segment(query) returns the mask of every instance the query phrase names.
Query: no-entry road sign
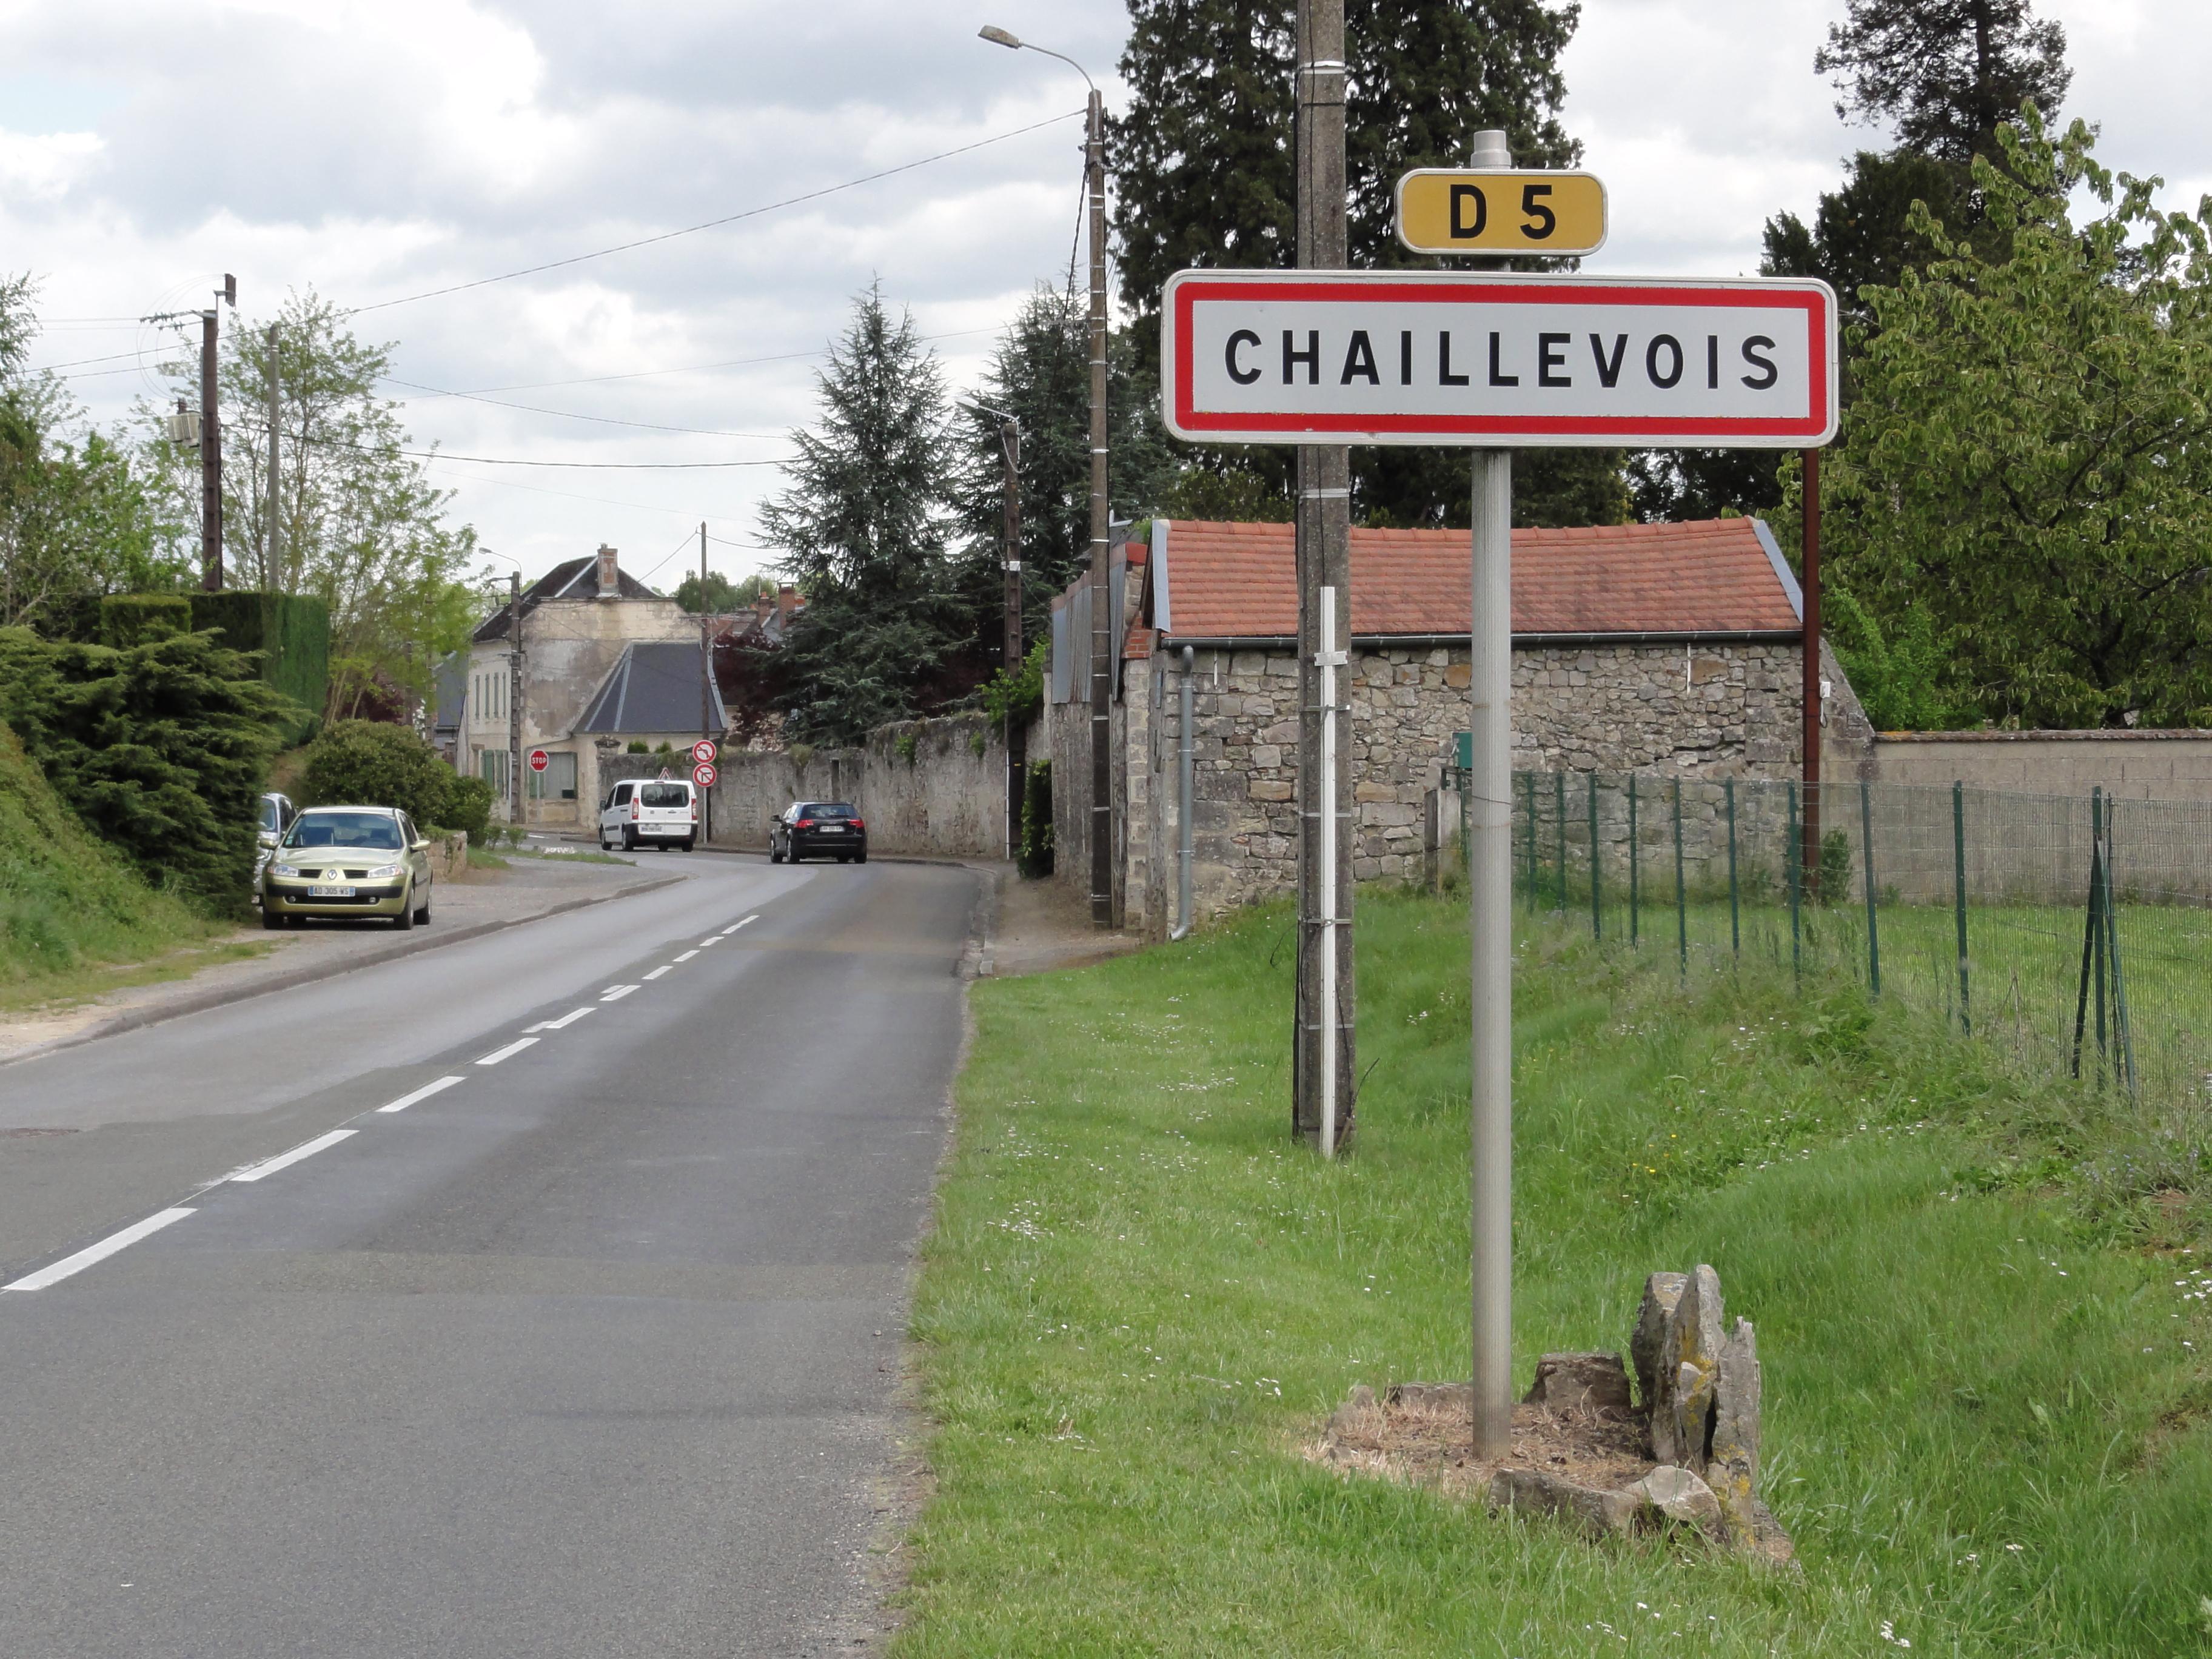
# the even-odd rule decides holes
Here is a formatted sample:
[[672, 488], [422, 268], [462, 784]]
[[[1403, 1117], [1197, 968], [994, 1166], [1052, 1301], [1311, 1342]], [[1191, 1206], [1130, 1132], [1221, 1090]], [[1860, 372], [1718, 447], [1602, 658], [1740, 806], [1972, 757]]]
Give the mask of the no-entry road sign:
[[1418, 169], [1401, 176], [1396, 189], [1395, 217], [1401, 242], [1415, 252], [1447, 254], [1510, 252], [1573, 256], [1595, 252], [1603, 245], [1607, 233], [1607, 201], [1603, 184], [1588, 173], [1469, 169]]
[[710, 739], [703, 738], [691, 745], [690, 753], [695, 763], [703, 764], [711, 763], [716, 759], [718, 751], [715, 744]]
[[1835, 295], [1818, 280], [1783, 278], [1707, 281], [1599, 276], [1280, 271], [1182, 271], [1164, 291], [1162, 364], [1166, 424], [1180, 437], [1201, 441], [1508, 447], [1811, 447], [1828, 442], [1838, 420]]
[[531, 750], [527, 758], [528, 767], [534, 772], [543, 773], [548, 769], [550, 763], [549, 752], [541, 748]]
[[718, 775], [716, 769], [710, 762], [702, 761], [694, 766], [692, 775], [695, 784], [701, 788], [711, 788], [714, 784]]

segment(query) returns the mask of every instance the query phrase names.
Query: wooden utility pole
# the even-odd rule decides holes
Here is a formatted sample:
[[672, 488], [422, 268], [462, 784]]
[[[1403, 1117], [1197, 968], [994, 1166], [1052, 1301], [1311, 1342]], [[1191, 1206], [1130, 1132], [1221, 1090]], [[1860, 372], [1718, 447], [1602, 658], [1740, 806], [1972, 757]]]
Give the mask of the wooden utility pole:
[[[1352, 1128], [1356, 996], [1352, 945], [1352, 827], [1340, 742], [1324, 768], [1323, 638], [1328, 636], [1333, 653], [1347, 653], [1352, 641], [1349, 555], [1349, 449], [1344, 447], [1300, 445], [1297, 455], [1296, 546], [1299, 608], [1299, 937], [1293, 1130], [1332, 1157]], [[1296, 155], [1297, 263], [1301, 269], [1343, 269], [1348, 263], [1345, 121], [1346, 62], [1343, 0], [1298, 0]], [[1323, 593], [1329, 594], [1334, 616], [1325, 631], [1321, 613]], [[1325, 875], [1321, 866], [1325, 841], [1332, 845], [1334, 870]], [[1323, 817], [1334, 818], [1334, 834], [1323, 835]], [[1324, 1066], [1323, 1050], [1333, 1049], [1334, 1065]], [[1324, 1023], [1334, 1026], [1333, 1038], [1324, 1042]], [[1306, 372], [1322, 373], [1317, 359]]]
[[266, 415], [268, 425], [267, 474], [267, 501], [264, 514], [261, 588], [269, 592], [281, 592], [283, 586], [279, 568], [280, 549], [279, 505], [281, 501], [279, 441], [280, 388], [278, 365], [278, 328], [272, 323], [266, 331]]
[[1106, 230], [1103, 110], [1102, 94], [1093, 86], [1087, 106], [1086, 175], [1090, 249], [1090, 406], [1091, 588], [1091, 906], [1094, 927], [1109, 930], [1115, 925], [1112, 887], [1113, 826], [1111, 732], [1112, 678], [1119, 617], [1112, 613], [1108, 483]]
[[[219, 592], [223, 585], [222, 469], [218, 398], [219, 308], [211, 307], [201, 312], [202, 336], [200, 373], [203, 533], [203, 586], [205, 591]], [[236, 286], [234, 276], [226, 273], [223, 288], [216, 297], [235, 305]]]
[[519, 569], [510, 576], [509, 656], [510, 680], [508, 706], [509, 741], [508, 797], [510, 823], [520, 827], [526, 816], [521, 764], [521, 726], [523, 675], [521, 592]]
[[[722, 734], [714, 729], [712, 716], [712, 652], [709, 605], [708, 596], [708, 525], [703, 520], [699, 527], [700, 549], [701, 681], [701, 726], [702, 739], [717, 744], [717, 760]], [[702, 841], [712, 842], [712, 797], [710, 790], [701, 792]]]
[[1802, 751], [1804, 807], [1801, 825], [1800, 872], [1803, 892], [1817, 896], [1820, 883], [1821, 822], [1821, 616], [1820, 450], [1802, 450]]

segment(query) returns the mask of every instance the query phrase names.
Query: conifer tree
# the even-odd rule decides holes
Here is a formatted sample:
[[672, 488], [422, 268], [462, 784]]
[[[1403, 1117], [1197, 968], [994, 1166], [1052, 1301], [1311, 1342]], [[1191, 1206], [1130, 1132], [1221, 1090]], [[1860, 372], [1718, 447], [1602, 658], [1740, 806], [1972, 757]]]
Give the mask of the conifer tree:
[[954, 689], [964, 623], [947, 555], [952, 462], [941, 368], [921, 343], [911, 313], [890, 317], [878, 283], [856, 299], [852, 322], [817, 378], [822, 413], [815, 428], [794, 431], [790, 488], [762, 507], [763, 538], [783, 551], [780, 567], [806, 598], [784, 647], [776, 702], [787, 713], [791, 735], [817, 742], [855, 743], [872, 727], [932, 707]]

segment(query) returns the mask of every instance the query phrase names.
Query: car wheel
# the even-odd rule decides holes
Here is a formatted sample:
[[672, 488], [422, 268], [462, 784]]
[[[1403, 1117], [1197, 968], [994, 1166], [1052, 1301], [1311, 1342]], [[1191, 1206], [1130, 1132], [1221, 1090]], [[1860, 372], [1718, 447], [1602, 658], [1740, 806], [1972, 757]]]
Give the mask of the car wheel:
[[286, 920], [264, 901], [262, 910], [262, 924], [265, 929], [274, 931], [281, 929]]
[[416, 915], [413, 906], [413, 897], [411, 890], [404, 897], [402, 908], [393, 920], [393, 926], [397, 931], [410, 931], [416, 923]]
[[636, 851], [637, 842], [635, 831], [626, 826], [622, 832], [622, 851]]
[[684, 839], [681, 845], [685, 853], [690, 854], [695, 851], [696, 838], [694, 836]]
[[855, 855], [855, 862], [864, 864], [867, 862], [867, 852], [864, 848]]
[[293, 915], [286, 915], [283, 920], [288, 927], [295, 929], [303, 927], [305, 918]]
[[783, 855], [772, 842], [769, 849], [769, 856], [771, 865], [781, 864], [783, 860]]
[[426, 891], [421, 907], [415, 913], [415, 922], [422, 925], [428, 925], [431, 919], [432, 894]]

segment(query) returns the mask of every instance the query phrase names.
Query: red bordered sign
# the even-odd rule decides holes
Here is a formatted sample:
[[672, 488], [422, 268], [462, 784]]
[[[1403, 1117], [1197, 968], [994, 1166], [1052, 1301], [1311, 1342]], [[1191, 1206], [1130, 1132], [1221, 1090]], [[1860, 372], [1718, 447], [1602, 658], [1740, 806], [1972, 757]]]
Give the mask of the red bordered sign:
[[527, 757], [527, 764], [533, 772], [543, 773], [548, 769], [550, 763], [549, 752], [541, 748], [531, 750]]
[[1443, 272], [1183, 271], [1169, 280], [1163, 301], [1164, 414], [1176, 435], [1200, 441], [1507, 447], [1817, 447], [1833, 437], [1838, 415], [1836, 298], [1825, 283], [1785, 278], [1693, 282], [1662, 278]]
[[708, 762], [702, 762], [694, 766], [692, 775], [695, 784], [701, 788], [713, 788], [718, 775], [715, 766]]
[[718, 752], [716, 745], [711, 739], [702, 738], [691, 745], [690, 753], [696, 764], [708, 764], [716, 760]]

